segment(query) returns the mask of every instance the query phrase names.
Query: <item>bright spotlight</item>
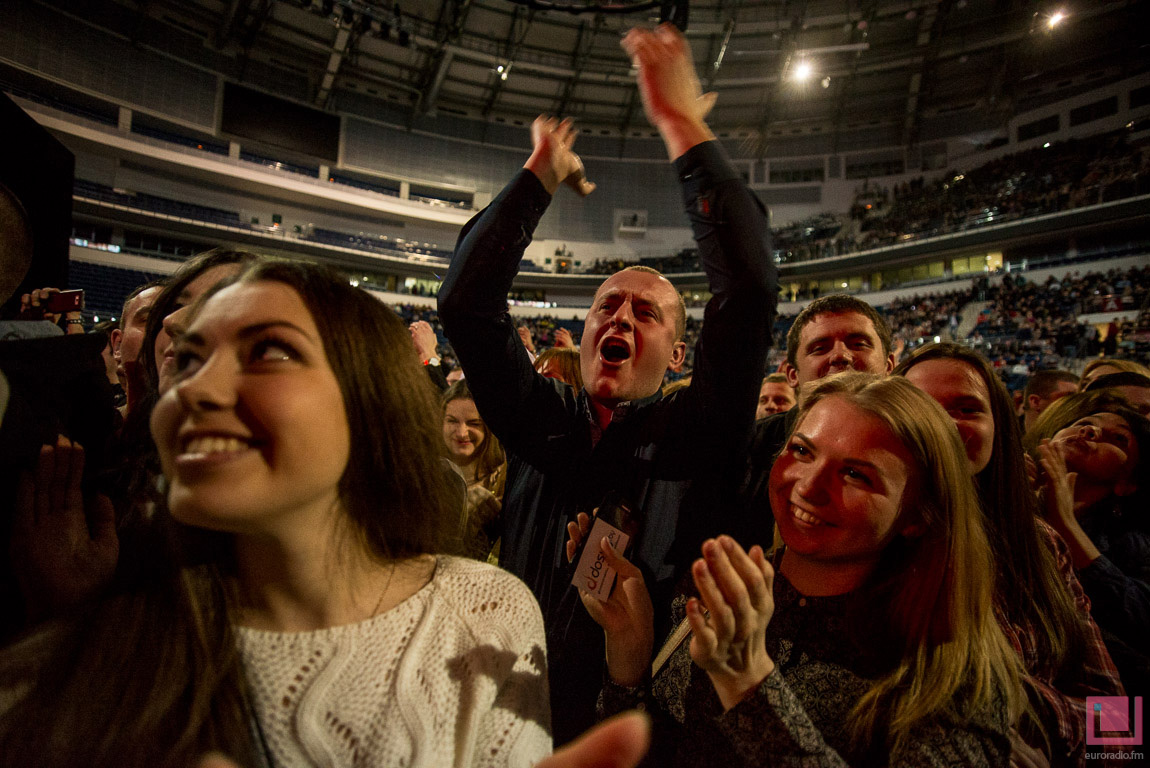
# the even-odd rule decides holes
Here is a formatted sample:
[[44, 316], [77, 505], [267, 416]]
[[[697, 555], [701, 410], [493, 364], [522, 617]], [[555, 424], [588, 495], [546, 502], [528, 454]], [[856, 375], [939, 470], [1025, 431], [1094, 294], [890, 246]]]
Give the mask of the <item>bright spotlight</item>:
[[805, 81], [812, 73], [812, 68], [810, 63], [806, 61], [800, 61], [794, 68], [793, 76], [796, 81]]
[[1049, 18], [1047, 23], [1049, 28], [1053, 29], [1065, 19], [1065, 14], [1061, 11], [1055, 11]]

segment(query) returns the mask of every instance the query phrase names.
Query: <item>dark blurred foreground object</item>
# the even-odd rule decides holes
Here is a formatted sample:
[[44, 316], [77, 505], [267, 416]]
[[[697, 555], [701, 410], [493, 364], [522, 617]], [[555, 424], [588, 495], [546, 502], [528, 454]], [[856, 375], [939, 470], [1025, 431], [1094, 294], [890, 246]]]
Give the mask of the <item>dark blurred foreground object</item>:
[[43, 286], [67, 287], [69, 247], [72, 218], [72, 192], [75, 162], [72, 153], [5, 95], [0, 92], [0, 125], [4, 126], [5, 151], [0, 152], [0, 303], [0, 318], [13, 318], [19, 309], [20, 295]]
[[0, 644], [9, 639], [22, 625], [24, 610], [10, 568], [9, 549], [16, 484], [21, 472], [34, 468], [42, 444], [55, 444], [58, 433], [66, 435], [86, 449], [85, 492], [94, 491], [90, 480], [104, 463], [104, 449], [117, 423], [112, 387], [107, 378], [101, 352], [107, 342], [107, 334], [97, 333], [0, 342], [0, 371], [7, 380], [9, 396], [0, 426]]

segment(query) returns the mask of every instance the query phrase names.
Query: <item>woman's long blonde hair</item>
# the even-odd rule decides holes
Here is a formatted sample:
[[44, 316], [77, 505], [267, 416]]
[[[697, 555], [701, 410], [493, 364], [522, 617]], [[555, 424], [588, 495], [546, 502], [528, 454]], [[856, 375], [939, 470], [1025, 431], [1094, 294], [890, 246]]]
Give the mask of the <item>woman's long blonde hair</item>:
[[973, 713], [1006, 706], [1012, 725], [1025, 708], [1021, 663], [993, 617], [992, 604], [995, 570], [975, 489], [970, 478], [966, 456], [954, 423], [934, 400], [902, 378], [881, 378], [871, 374], [849, 372], [816, 383], [805, 394], [796, 429], [817, 402], [837, 396], [881, 420], [915, 459], [914, 483], [909, 485], [899, 517], [922, 528], [921, 536], [899, 536], [883, 553], [876, 568], [860, 590], [869, 622], [887, 628], [889, 645], [896, 657], [893, 669], [871, 685], [849, 714], [849, 727], [855, 746], [884, 743], [892, 751], [905, 744], [915, 726], [930, 718], [964, 724]]

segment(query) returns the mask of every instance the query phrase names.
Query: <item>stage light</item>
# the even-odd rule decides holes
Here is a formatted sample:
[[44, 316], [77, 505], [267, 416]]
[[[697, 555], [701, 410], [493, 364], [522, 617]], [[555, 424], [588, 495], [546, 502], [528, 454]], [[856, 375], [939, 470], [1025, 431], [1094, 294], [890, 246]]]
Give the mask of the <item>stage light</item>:
[[830, 84], [831, 84], [831, 80], [830, 76], [825, 76], [821, 82], [821, 84], [824, 89], [829, 88]]
[[1065, 18], [1065, 14], [1061, 11], [1055, 11], [1049, 18], [1047, 23], [1049, 28], [1052, 29], [1061, 23]]
[[793, 77], [795, 81], [805, 81], [812, 73], [812, 67], [810, 63], [806, 61], [800, 61], [795, 67], [793, 73]]

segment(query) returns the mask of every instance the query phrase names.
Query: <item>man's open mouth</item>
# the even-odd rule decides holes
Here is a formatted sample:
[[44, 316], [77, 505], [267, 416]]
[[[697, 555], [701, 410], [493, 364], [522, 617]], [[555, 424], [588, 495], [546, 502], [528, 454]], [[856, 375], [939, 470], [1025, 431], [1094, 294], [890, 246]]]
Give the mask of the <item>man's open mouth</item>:
[[630, 348], [624, 341], [616, 339], [608, 339], [603, 344], [601, 348], [601, 356], [607, 363], [617, 364], [627, 360], [631, 354]]

